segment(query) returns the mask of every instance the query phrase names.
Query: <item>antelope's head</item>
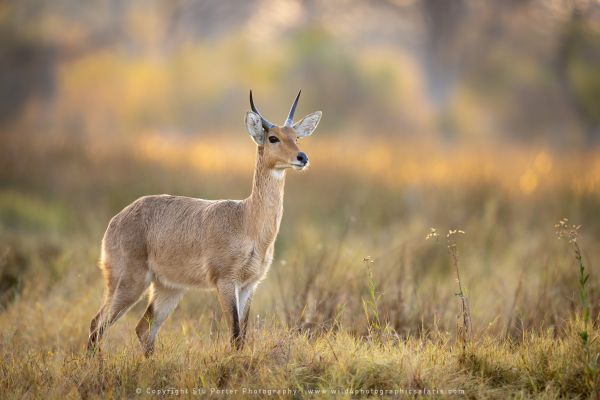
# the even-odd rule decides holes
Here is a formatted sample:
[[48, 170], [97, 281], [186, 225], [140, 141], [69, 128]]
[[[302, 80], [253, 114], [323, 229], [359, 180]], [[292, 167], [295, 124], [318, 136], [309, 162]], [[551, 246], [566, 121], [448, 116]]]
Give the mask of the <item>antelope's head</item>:
[[255, 107], [252, 96], [252, 91], [250, 91], [250, 104], [252, 111], [247, 112], [246, 117], [246, 124], [248, 132], [254, 141], [258, 146], [263, 148], [263, 152], [268, 168], [278, 170], [283, 170], [289, 168], [293, 168], [297, 170], [302, 170], [308, 167], [309, 163], [308, 156], [298, 148], [298, 139], [312, 135], [316, 128], [322, 116], [322, 112], [318, 111], [308, 115], [298, 122], [294, 124], [293, 120], [296, 107], [300, 96], [299, 92], [292, 105], [287, 118], [283, 126], [276, 126], [264, 118]]

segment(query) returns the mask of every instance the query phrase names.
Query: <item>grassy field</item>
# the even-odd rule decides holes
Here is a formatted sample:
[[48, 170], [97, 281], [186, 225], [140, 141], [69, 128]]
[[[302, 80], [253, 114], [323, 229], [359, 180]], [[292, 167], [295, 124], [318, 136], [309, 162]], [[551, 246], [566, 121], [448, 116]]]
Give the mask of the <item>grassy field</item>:
[[[559, 153], [547, 148], [496, 146], [472, 148], [405, 143], [383, 138], [367, 142], [351, 137], [344, 140], [315, 136], [301, 145], [311, 158], [311, 169], [303, 174], [290, 173], [286, 185], [285, 212], [272, 269], [255, 296], [248, 346], [241, 352], [231, 351], [214, 292], [190, 291], [161, 331], [155, 356], [144, 359], [133, 330], [145, 306], [142, 301], [110, 330], [100, 355], [89, 358], [84, 351], [89, 322], [101, 304], [102, 280], [97, 265], [100, 239], [111, 216], [142, 194], [168, 193], [207, 198], [244, 198], [250, 190], [254, 151], [251, 141], [241, 133], [237, 140], [214, 137], [193, 141], [146, 136], [121, 143], [55, 138], [5, 137], [0, 153], [0, 360], [0, 398], [59, 398], [212, 397], [289, 398], [374, 396], [403, 397], [409, 396], [487, 398], [597, 398], [600, 392], [598, 323], [600, 284], [597, 262], [600, 258], [600, 158], [595, 152]], [[555, 226], [564, 216], [580, 227], [576, 237], [558, 237]], [[472, 329], [466, 329], [456, 277], [458, 267]], [[425, 240], [433, 227], [440, 237]], [[449, 229], [465, 231], [446, 238]]]

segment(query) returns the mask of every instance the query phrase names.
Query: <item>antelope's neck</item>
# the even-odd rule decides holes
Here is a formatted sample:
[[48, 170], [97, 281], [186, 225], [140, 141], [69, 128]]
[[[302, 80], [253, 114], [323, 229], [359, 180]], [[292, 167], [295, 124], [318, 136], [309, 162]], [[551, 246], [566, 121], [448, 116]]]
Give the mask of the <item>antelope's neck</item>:
[[267, 167], [264, 158], [264, 149], [259, 147], [257, 151], [256, 165], [254, 174], [252, 192], [250, 196], [246, 201], [246, 224], [248, 232], [251, 236], [256, 238], [259, 246], [265, 251], [274, 241], [278, 232], [283, 212], [283, 206], [285, 175], [285, 170], [274, 170]]

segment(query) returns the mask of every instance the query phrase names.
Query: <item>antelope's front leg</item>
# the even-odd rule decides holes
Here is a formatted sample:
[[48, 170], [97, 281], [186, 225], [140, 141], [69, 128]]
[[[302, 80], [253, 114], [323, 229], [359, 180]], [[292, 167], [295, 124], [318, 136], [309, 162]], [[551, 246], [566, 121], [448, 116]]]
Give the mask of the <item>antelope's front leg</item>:
[[242, 286], [235, 282], [229, 281], [220, 281], [217, 285], [219, 299], [223, 313], [226, 317], [230, 328], [232, 345], [239, 349], [243, 348], [246, 335], [249, 316], [250, 303], [257, 284], [251, 284]]
[[239, 285], [232, 281], [219, 281], [217, 284], [218, 296], [222, 311], [228, 323], [231, 334], [231, 344], [238, 349], [241, 349], [243, 345], [242, 341], [240, 325], [239, 300]]
[[239, 296], [239, 308], [240, 323], [242, 346], [245, 342], [248, 325], [250, 307], [253, 295], [256, 288], [257, 284], [253, 283], [252, 284], [248, 284], [240, 289]]

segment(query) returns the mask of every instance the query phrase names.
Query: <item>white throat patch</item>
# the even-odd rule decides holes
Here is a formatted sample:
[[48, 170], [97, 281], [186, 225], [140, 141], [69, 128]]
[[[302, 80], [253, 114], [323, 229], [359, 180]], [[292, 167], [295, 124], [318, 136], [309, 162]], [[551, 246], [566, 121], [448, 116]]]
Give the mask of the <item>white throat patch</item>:
[[271, 174], [274, 178], [278, 179], [282, 179], [284, 177], [285, 173], [285, 169], [273, 169], [271, 170]]

